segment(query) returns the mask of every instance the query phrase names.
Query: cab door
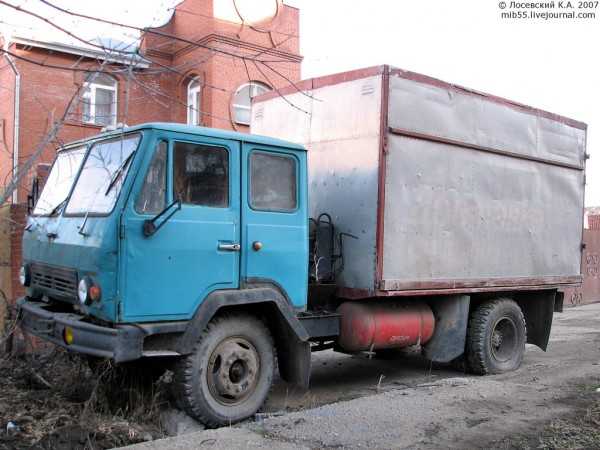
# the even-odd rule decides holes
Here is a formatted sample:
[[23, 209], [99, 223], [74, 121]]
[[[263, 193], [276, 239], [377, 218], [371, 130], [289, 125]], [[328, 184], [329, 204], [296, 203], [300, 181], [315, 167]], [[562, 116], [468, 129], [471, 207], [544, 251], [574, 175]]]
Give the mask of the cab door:
[[[158, 133], [152, 148], [148, 148], [133, 188], [123, 219], [123, 288], [121, 321], [144, 321], [189, 319], [202, 300], [211, 292], [217, 289], [237, 288], [239, 284], [240, 246], [240, 142], [182, 134], [178, 135]], [[154, 234], [144, 235], [144, 222], [161, 214], [155, 222]]]
[[244, 143], [242, 155], [242, 225], [242, 279], [247, 284], [268, 282], [278, 286], [286, 295], [294, 307], [301, 310], [306, 306], [308, 275], [308, 237], [307, 192], [305, 153], [276, 147]]

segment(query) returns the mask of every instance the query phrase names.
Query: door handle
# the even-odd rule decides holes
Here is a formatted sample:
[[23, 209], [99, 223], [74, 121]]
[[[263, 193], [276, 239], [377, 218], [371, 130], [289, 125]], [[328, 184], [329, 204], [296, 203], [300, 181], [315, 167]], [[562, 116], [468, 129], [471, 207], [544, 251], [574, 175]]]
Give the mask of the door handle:
[[219, 242], [218, 245], [218, 250], [223, 251], [230, 251], [235, 252], [240, 251], [241, 247], [240, 244], [236, 243], [223, 243]]

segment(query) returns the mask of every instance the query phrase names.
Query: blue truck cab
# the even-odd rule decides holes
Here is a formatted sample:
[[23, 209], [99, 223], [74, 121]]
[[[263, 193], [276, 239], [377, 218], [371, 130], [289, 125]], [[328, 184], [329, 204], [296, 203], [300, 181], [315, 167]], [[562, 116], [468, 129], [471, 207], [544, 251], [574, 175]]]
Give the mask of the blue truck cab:
[[[213, 358], [210, 368], [214, 377], [186, 397], [187, 411], [212, 426], [239, 420], [255, 412], [266, 397], [275, 365], [272, 339], [285, 341], [283, 351], [289, 355], [280, 362], [282, 376], [291, 380], [307, 379], [310, 356], [307, 332], [298, 319], [307, 306], [308, 238], [306, 151], [302, 146], [270, 138], [178, 124], [150, 123], [111, 131], [61, 148], [24, 231], [21, 278], [28, 295], [18, 301], [23, 330], [73, 351], [122, 362], [143, 358], [193, 356], [179, 359], [175, 372], [181, 384], [198, 383], [190, 370], [205, 371], [208, 358]], [[199, 349], [198, 344], [205, 345], [214, 332], [219, 335], [210, 349]]]

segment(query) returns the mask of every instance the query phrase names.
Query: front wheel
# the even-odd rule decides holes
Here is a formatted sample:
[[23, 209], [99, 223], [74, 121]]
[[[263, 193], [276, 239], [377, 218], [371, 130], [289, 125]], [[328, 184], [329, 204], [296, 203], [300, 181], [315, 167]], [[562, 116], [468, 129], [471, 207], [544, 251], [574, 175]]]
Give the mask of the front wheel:
[[524, 355], [526, 339], [526, 328], [524, 316], [518, 304], [511, 299], [501, 298], [483, 303], [476, 308], [469, 320], [466, 348], [466, 362], [471, 372], [478, 374], [497, 374], [515, 370], [520, 366]]
[[209, 427], [228, 425], [250, 417], [258, 411], [267, 398], [272, 382], [275, 366], [274, 344], [268, 329], [259, 319], [251, 316], [224, 316], [213, 319], [201, 336], [192, 354], [185, 356], [175, 366], [175, 394], [178, 402], [188, 414]]

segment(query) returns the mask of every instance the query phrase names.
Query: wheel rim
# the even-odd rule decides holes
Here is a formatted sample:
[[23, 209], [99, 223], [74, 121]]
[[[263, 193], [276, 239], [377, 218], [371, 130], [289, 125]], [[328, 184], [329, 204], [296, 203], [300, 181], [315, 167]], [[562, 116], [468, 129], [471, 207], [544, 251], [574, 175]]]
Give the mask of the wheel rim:
[[254, 391], [258, 382], [260, 367], [259, 355], [255, 348], [247, 339], [240, 337], [231, 337], [222, 341], [215, 349], [210, 356], [207, 369], [207, 383], [212, 396], [220, 403], [228, 406], [240, 404], [246, 400]]
[[496, 321], [492, 329], [492, 332], [490, 338], [490, 347], [492, 352], [492, 356], [498, 361], [505, 362], [513, 358], [517, 349], [518, 337], [517, 339], [518, 334], [515, 322], [510, 317], [503, 317]]

